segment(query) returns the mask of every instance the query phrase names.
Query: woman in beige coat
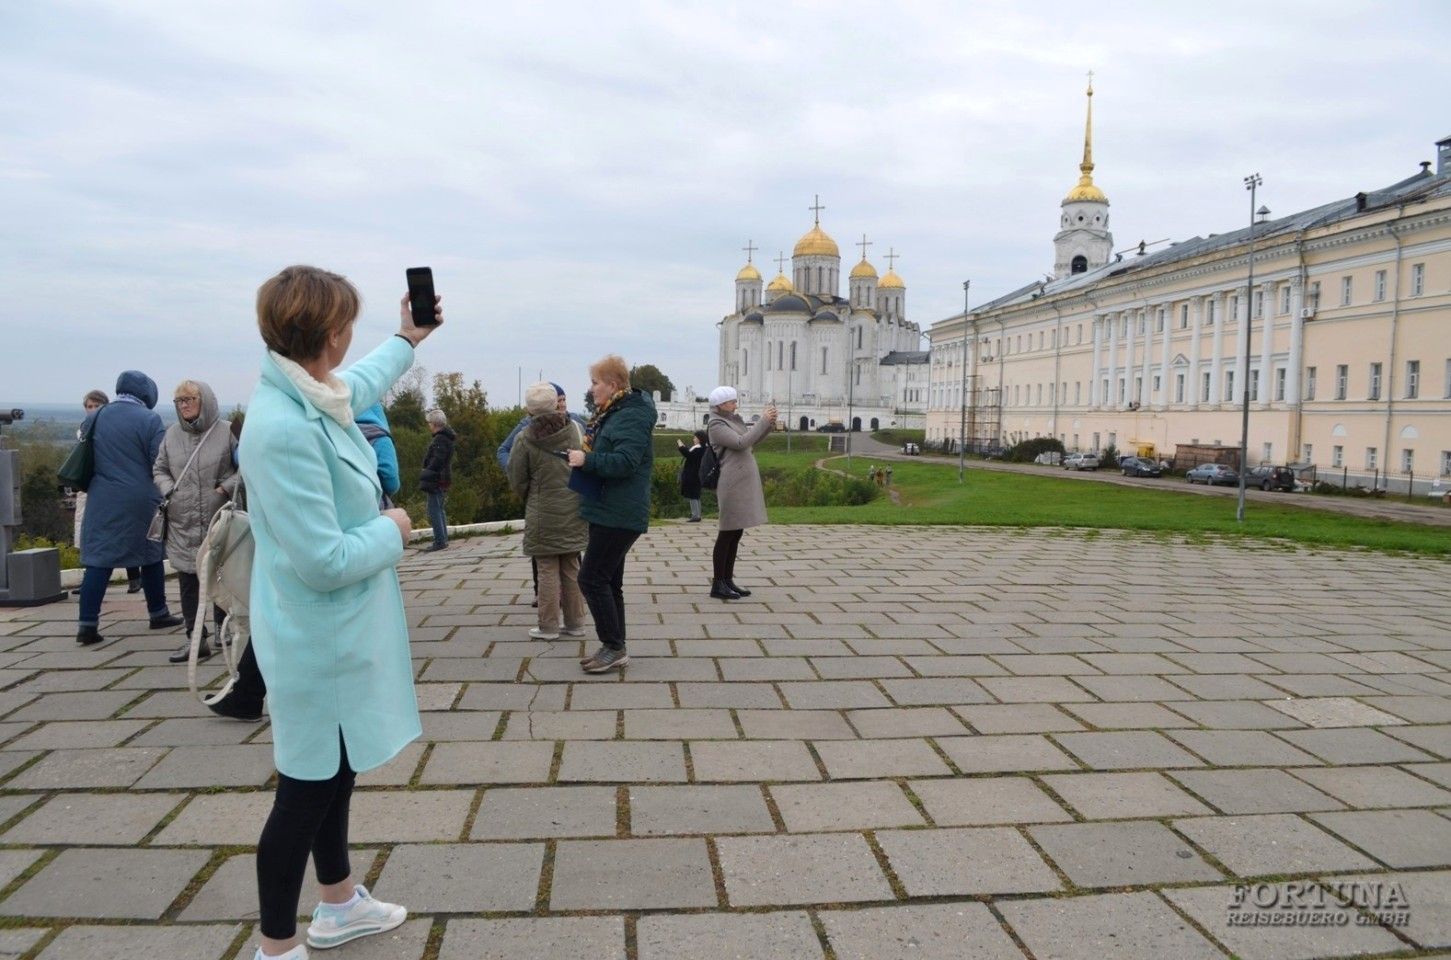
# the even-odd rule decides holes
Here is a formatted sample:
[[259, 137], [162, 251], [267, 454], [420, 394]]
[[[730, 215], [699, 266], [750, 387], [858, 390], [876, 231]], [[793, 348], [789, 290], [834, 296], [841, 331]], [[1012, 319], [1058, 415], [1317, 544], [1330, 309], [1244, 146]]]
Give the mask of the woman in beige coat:
[[[234, 441], [230, 421], [220, 419], [218, 404], [212, 389], [205, 383], [185, 379], [173, 393], [178, 420], [167, 429], [153, 467], [153, 478], [166, 503], [165, 552], [178, 576], [183, 616], [189, 637], [198, 615], [199, 587], [196, 562], [198, 550], [215, 513], [235, 492], [240, 479], [233, 462]], [[189, 640], [168, 658], [173, 662], [183, 662], [189, 657]], [[210, 657], [213, 651], [204, 636], [199, 649], [199, 657]], [[223, 613], [214, 607], [213, 618], [219, 626]]]
[[716, 490], [719, 510], [718, 534], [713, 553], [713, 580], [710, 596], [724, 600], [738, 599], [751, 594], [734, 583], [734, 568], [740, 542], [745, 529], [767, 523], [761, 477], [752, 449], [773, 429], [777, 414], [775, 406], [770, 404], [754, 425], [748, 425], [737, 413], [737, 393], [733, 387], [722, 386], [710, 391], [710, 414], [707, 426], [708, 439], [720, 464], [719, 478]]

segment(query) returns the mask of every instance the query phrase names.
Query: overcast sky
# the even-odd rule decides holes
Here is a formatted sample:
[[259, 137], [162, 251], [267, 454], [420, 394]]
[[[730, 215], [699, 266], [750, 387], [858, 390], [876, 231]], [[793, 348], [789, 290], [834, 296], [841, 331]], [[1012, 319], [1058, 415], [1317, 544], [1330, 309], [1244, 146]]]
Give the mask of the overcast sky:
[[1230, 230], [1248, 219], [1242, 176], [1263, 174], [1262, 200], [1279, 216], [1411, 175], [1451, 128], [1451, 3], [1425, 2], [1014, 3], [1010, 2], [543, 3], [82, 0], [9, 0], [0, 16], [0, 403], [71, 401], [130, 367], [151, 373], [166, 394], [181, 377], [209, 380], [225, 405], [249, 396], [261, 354], [252, 307], [256, 286], [287, 263], [313, 263], [352, 277], [366, 298], [354, 354], [394, 330], [405, 266], [432, 265], [450, 323], [419, 352], [430, 372], [458, 370], [483, 382], [495, 403], [513, 404], [519, 375], [561, 380], [577, 400], [588, 363], [607, 351], [659, 365], [681, 388], [714, 386], [717, 323], [729, 310], [746, 240], [754, 240], [763, 272], [809, 228], [814, 193], [826, 204], [821, 224], [842, 246], [844, 277], [864, 231], [879, 271], [889, 245], [900, 251], [909, 317], [927, 326], [959, 309], [964, 278], [977, 304], [1051, 271], [1059, 202], [1078, 177], [1086, 71], [1095, 70], [1095, 179], [1111, 199], [1116, 246]]

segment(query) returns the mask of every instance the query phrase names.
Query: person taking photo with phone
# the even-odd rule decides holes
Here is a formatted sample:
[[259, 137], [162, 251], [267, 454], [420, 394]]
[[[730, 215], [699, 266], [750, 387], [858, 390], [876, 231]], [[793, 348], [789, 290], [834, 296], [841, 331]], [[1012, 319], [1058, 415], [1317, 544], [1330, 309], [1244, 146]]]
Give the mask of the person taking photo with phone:
[[719, 386], [709, 393], [710, 413], [707, 429], [708, 440], [715, 449], [720, 465], [717, 493], [719, 508], [718, 534], [713, 553], [713, 580], [710, 596], [722, 600], [732, 600], [750, 596], [751, 591], [740, 587], [734, 582], [734, 571], [740, 543], [746, 529], [767, 523], [767, 516], [761, 479], [753, 449], [774, 427], [778, 411], [774, 404], [768, 405], [763, 414], [753, 425], [749, 425], [738, 415], [738, 392], [730, 386]]
[[409, 516], [402, 509], [381, 510], [376, 460], [354, 418], [377, 401], [413, 363], [415, 348], [442, 323], [442, 307], [435, 301], [435, 326], [417, 326], [404, 296], [399, 331], [341, 373], [335, 373], [349, 350], [360, 305], [358, 290], [343, 277], [312, 267], [294, 265], [262, 284], [257, 296], [258, 323], [265, 346], [260, 382], [250, 401], [239, 453], [255, 545], [250, 600], [252, 643], [267, 689], [278, 778], [274, 803], [256, 848], [261, 940], [255, 958], [305, 960], [308, 952], [297, 936], [296, 919], [307, 860], [311, 852], [322, 895], [307, 929], [307, 944], [326, 949], [398, 926], [408, 917], [405, 907], [376, 900], [352, 875], [348, 852], [349, 803], [356, 774], [384, 765], [421, 733], [403, 601], [395, 568], [412, 531]]

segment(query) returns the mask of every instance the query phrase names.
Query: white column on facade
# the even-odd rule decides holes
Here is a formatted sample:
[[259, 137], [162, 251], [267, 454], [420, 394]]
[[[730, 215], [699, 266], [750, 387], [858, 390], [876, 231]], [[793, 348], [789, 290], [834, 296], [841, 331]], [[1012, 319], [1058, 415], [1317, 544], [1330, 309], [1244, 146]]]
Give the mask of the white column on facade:
[[1160, 379], [1161, 387], [1160, 404], [1161, 408], [1166, 408], [1171, 401], [1172, 393], [1170, 382], [1171, 343], [1171, 332], [1174, 320], [1174, 307], [1171, 303], [1163, 306], [1164, 318], [1162, 333], [1163, 337], [1160, 367]]
[[[1303, 305], [1303, 279], [1297, 275], [1291, 282], [1290, 312], [1291, 316], [1289, 354], [1286, 377], [1286, 401], [1298, 409], [1301, 402], [1301, 381], [1303, 357], [1304, 330]], [[1297, 456], [1298, 451], [1289, 451], [1292, 457]]]
[[1142, 343], [1142, 355], [1140, 363], [1140, 392], [1137, 399], [1141, 407], [1148, 406], [1150, 401], [1152, 384], [1151, 377], [1151, 361], [1155, 322], [1153, 308], [1145, 307], [1142, 311], [1143, 332]]
[[1273, 353], [1274, 329], [1274, 298], [1275, 288], [1273, 284], [1267, 284], [1261, 287], [1261, 301], [1264, 315], [1261, 324], [1261, 352], [1258, 376], [1258, 396], [1260, 405], [1269, 405], [1273, 399], [1271, 391], [1271, 364]]
[[1107, 385], [1107, 396], [1102, 398], [1102, 405], [1111, 409], [1115, 407], [1117, 402], [1117, 395], [1115, 387], [1117, 374], [1119, 331], [1124, 314], [1120, 312], [1107, 314], [1106, 319], [1110, 329], [1109, 351], [1106, 375]]
[[1215, 316], [1212, 349], [1211, 377], [1209, 403], [1216, 405], [1220, 403], [1222, 394], [1223, 352], [1223, 341], [1224, 329], [1227, 322], [1226, 307], [1226, 299], [1223, 293], [1212, 294], [1211, 301]]
[[1202, 378], [1200, 369], [1201, 357], [1200, 341], [1206, 297], [1195, 297], [1191, 303], [1192, 322], [1190, 348], [1188, 382], [1186, 386], [1186, 399], [1191, 409], [1197, 409], [1199, 401], [1199, 386]]
[[1127, 331], [1127, 344], [1124, 365], [1124, 405], [1139, 400], [1134, 385], [1134, 375], [1138, 368], [1138, 311], [1126, 311]]
[[1250, 298], [1248, 289], [1244, 294], [1239, 296], [1239, 301], [1235, 316], [1237, 326], [1235, 347], [1233, 396], [1229, 400], [1236, 405], [1241, 404], [1247, 383], [1246, 355], [1248, 348]]
[[1100, 358], [1102, 318], [1094, 317], [1091, 322], [1093, 344], [1092, 349], [1092, 362], [1090, 378], [1090, 407], [1095, 408], [1099, 407]]

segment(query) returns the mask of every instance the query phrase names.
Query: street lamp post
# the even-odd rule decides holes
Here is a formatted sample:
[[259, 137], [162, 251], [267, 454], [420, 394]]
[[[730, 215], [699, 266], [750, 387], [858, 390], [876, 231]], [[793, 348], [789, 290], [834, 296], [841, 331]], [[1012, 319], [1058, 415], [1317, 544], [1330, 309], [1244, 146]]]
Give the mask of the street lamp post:
[[785, 424], [785, 429], [787, 440], [787, 450], [789, 455], [792, 449], [792, 426], [791, 422], [792, 410], [793, 382], [795, 357], [793, 353], [792, 360], [792, 365], [788, 370], [788, 383], [787, 414]]
[[1238, 494], [1236, 516], [1238, 522], [1244, 522], [1248, 463], [1248, 439], [1250, 392], [1250, 341], [1251, 323], [1254, 311], [1253, 294], [1254, 258], [1254, 233], [1257, 187], [1262, 184], [1262, 177], [1257, 173], [1244, 178], [1245, 187], [1251, 193], [1248, 259], [1248, 274], [1245, 304], [1245, 327], [1244, 346], [1240, 367], [1243, 372], [1242, 395], [1242, 414]]
[[958, 478], [960, 483], [965, 482], [965, 459], [968, 379], [967, 373], [969, 324], [968, 311], [970, 280], [965, 280], [963, 284], [964, 293], [963, 330], [962, 352], [959, 361], [961, 368], [960, 414], [959, 435], [959, 465]]
[[852, 463], [852, 425], [854, 394], [853, 389], [857, 358], [852, 355], [848, 367], [848, 381], [847, 416], [845, 425], [846, 431], [845, 445], [846, 449], [847, 471], [850, 475]]

